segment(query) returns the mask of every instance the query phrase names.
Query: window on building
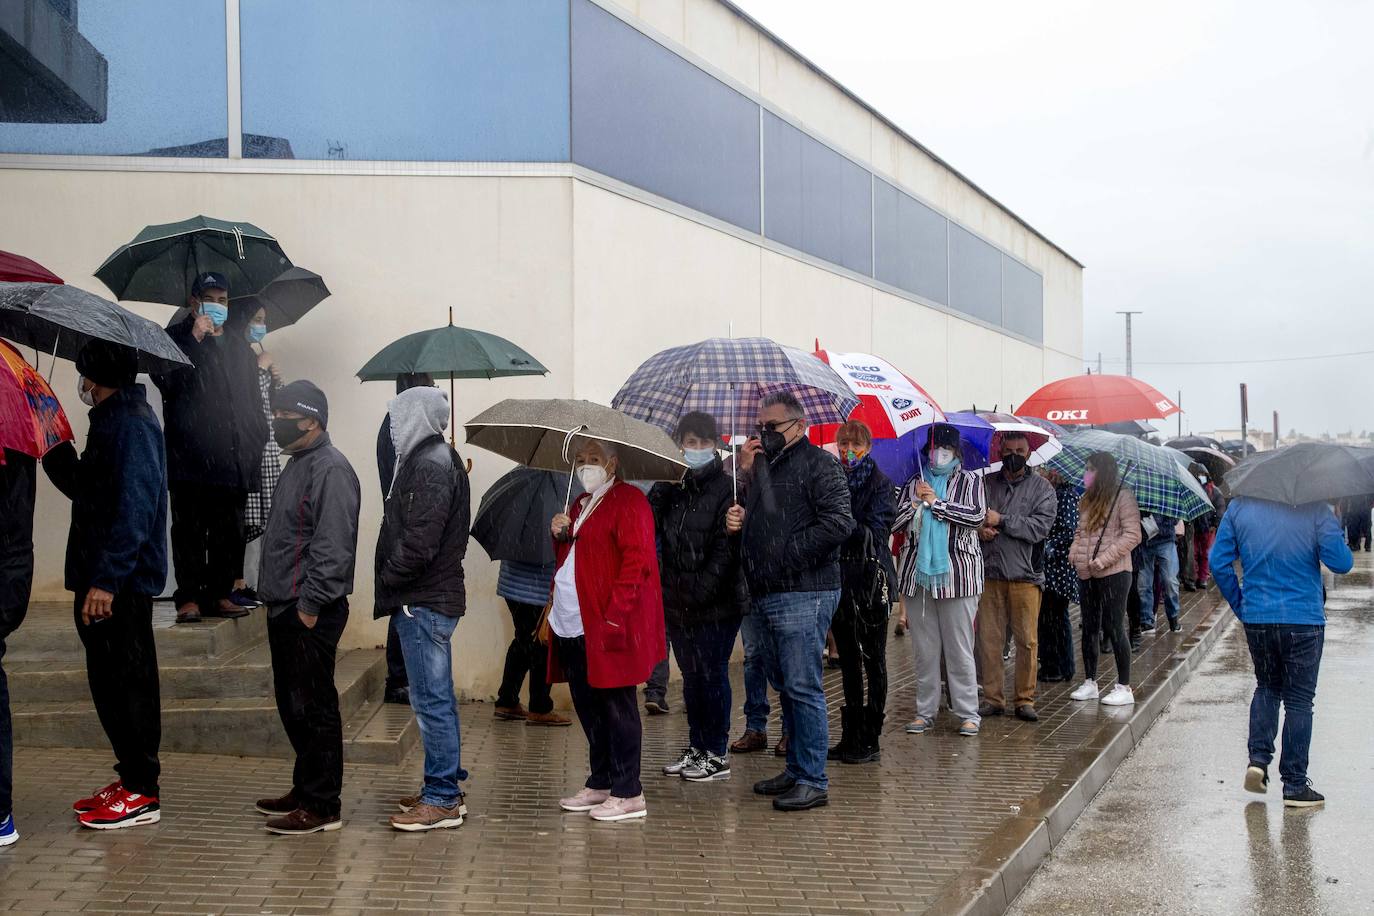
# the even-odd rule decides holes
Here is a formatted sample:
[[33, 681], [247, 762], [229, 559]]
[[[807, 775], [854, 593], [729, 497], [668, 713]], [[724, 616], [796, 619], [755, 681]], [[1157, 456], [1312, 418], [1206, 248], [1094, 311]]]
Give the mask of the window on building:
[[388, 0], [240, 0], [242, 102], [245, 157], [268, 158], [445, 161], [566, 161], [568, 157], [568, 8], [566, 0], [444, 0]]
[[1043, 281], [1041, 275], [1010, 256], [1002, 255], [1003, 283], [1003, 324], [1009, 330], [1037, 342], [1043, 341]]
[[872, 175], [860, 166], [767, 111], [763, 118], [764, 184], [764, 234], [771, 239], [865, 275], [872, 275]]
[[1001, 290], [1001, 252], [989, 243], [951, 222], [949, 226], [950, 240], [949, 290], [950, 296], [949, 305], [956, 310], [994, 325], [1002, 325]]
[[753, 232], [758, 232], [760, 203], [758, 106], [753, 101], [587, 0], [575, 0], [572, 9], [572, 159], [578, 164]]
[[157, 155], [224, 157], [228, 152], [225, 11], [224, 0], [27, 0], [23, 2], [0, 2], [0, 152], [85, 155]]
[[947, 233], [948, 220], [941, 214], [880, 179], [874, 179], [874, 277], [880, 281], [941, 304], [948, 304]]

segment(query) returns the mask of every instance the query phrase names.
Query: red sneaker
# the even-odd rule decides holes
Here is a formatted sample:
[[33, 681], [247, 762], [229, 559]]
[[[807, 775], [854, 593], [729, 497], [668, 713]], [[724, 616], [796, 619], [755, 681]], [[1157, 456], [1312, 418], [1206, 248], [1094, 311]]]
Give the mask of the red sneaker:
[[78, 821], [82, 826], [94, 829], [114, 829], [156, 823], [160, 820], [160, 806], [158, 798], [129, 792], [121, 786], [113, 797], [102, 807], [78, 815]]
[[122, 787], [121, 781], [116, 781], [95, 792], [92, 796], [81, 799], [73, 803], [72, 808], [78, 815], [101, 808], [108, 804], [115, 796]]

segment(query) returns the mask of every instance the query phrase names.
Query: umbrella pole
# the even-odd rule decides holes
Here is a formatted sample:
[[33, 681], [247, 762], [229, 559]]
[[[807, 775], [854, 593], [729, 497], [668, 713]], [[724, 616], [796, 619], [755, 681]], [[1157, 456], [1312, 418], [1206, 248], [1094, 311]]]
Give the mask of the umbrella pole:
[[[60, 341], [60, 334], [61, 328], [59, 327], [54, 340], [52, 358], [48, 374], [46, 381], [51, 385], [52, 376], [55, 369], [55, 365], [57, 357], [58, 344]], [[37, 368], [37, 361], [34, 367]]]
[[450, 446], [456, 449], [456, 430], [455, 421], [456, 416], [454, 376], [450, 371]]

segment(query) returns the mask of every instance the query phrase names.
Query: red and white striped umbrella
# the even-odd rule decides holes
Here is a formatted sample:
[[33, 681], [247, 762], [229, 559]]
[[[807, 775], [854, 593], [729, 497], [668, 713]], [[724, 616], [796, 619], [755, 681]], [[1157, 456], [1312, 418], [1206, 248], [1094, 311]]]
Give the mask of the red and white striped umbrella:
[[[815, 355], [834, 369], [860, 401], [860, 405], [850, 414], [849, 419], [863, 421], [870, 429], [876, 440], [898, 439], [920, 427], [944, 420], [944, 413], [932, 396], [915, 381], [882, 358], [868, 354], [831, 352], [817, 348]], [[834, 441], [836, 424], [812, 426], [812, 440], [822, 444]]]

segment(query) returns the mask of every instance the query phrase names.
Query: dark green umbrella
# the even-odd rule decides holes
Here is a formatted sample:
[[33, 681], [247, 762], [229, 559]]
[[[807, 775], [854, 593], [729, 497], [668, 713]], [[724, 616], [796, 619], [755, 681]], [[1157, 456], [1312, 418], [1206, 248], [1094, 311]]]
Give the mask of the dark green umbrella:
[[119, 247], [94, 273], [119, 299], [185, 305], [194, 279], [198, 274], [211, 271], [224, 274], [229, 281], [231, 294], [239, 296], [257, 293], [292, 265], [279, 244], [272, 236], [254, 225], [199, 216], [176, 223], [146, 226], [131, 242]]

